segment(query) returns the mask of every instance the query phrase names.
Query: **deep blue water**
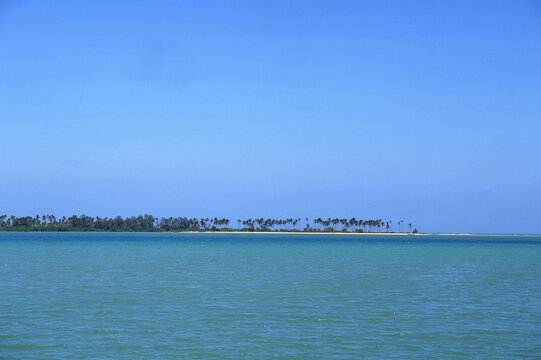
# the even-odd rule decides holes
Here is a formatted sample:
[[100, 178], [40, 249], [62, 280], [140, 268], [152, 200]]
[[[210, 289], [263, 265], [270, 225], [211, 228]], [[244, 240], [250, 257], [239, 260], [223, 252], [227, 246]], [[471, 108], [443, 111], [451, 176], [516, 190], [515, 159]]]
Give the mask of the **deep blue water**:
[[376, 236], [217, 234], [66, 233], [0, 233], [0, 359], [93, 359], [97, 358], [154, 359], [316, 359], [484, 359], [541, 358], [541, 236]]

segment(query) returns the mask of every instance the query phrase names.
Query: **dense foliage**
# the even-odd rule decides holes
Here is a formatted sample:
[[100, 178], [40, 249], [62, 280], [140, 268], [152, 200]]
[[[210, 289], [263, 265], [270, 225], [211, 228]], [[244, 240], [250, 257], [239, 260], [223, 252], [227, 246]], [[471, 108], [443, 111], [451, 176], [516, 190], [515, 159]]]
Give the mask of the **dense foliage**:
[[[318, 218], [312, 221], [308, 218], [270, 219], [259, 218], [253, 219], [238, 219], [233, 225], [229, 219], [207, 218], [202, 219], [181, 217], [160, 218], [146, 214], [124, 218], [119, 216], [112, 218], [91, 217], [86, 215], [57, 218], [53, 215], [41, 215], [20, 217], [3, 215], [0, 216], [0, 231], [113, 231], [117, 232], [130, 231], [144, 232], [157, 231], [310, 231], [333, 232], [337, 231], [350, 232], [393, 232], [392, 221], [383, 222], [382, 220], [366, 220], [330, 218], [326, 219]], [[403, 219], [397, 222], [399, 232], [407, 230], [403, 226]], [[410, 233], [412, 227], [410, 222], [408, 226]], [[417, 232], [416, 228], [413, 232]]]

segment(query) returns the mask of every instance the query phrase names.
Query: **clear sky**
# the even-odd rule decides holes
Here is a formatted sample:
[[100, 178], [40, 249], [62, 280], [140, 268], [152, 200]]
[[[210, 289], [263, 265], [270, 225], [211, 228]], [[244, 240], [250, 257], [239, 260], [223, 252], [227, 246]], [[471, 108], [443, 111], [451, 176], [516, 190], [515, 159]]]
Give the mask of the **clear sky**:
[[431, 232], [541, 233], [541, 4], [536, 1], [292, 1], [0, 1], [0, 212], [19, 216], [40, 214], [108, 216], [150, 213], [158, 216], [225, 217], [347, 217], [404, 220]]

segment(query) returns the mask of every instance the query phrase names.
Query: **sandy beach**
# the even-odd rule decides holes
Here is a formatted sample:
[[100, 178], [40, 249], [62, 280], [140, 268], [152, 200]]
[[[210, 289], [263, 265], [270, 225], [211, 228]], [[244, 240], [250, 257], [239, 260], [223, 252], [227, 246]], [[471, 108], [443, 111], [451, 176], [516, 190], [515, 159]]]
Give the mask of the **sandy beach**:
[[390, 235], [388, 236], [397, 235], [470, 235], [468, 234], [435, 234], [413, 233], [387, 233], [365, 232], [361, 233], [349, 232], [305, 232], [299, 231], [295, 232], [279, 231], [186, 231], [177, 233], [201, 233], [234, 234], [284, 234], [307, 235]]
[[174, 233], [189, 233], [193, 234], [197, 233], [206, 234], [210, 233], [221, 234], [278, 234], [285, 235], [289, 234], [296, 235], [347, 235], [355, 236], [372, 235], [397, 236], [396, 235], [402, 236], [406, 235], [423, 236], [499, 236], [540, 236], [535, 234], [486, 234], [464, 233], [415, 233], [395, 232], [391, 233], [369, 232], [358, 233], [352, 232], [304, 232], [300, 231], [296, 232], [262, 231], [261, 232], [257, 231], [249, 232], [251, 231], [183, 231]]

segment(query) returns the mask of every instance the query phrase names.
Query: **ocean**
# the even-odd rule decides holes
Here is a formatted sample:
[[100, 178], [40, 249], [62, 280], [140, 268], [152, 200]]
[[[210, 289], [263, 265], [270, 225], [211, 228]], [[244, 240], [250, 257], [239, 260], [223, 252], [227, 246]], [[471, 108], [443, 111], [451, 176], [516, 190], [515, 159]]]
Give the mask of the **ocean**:
[[369, 359], [541, 359], [541, 236], [431, 236], [235, 234], [105, 233], [0, 233], [0, 359]]

